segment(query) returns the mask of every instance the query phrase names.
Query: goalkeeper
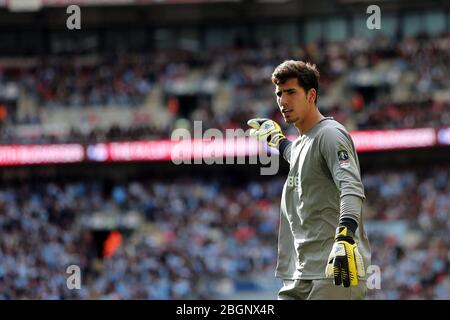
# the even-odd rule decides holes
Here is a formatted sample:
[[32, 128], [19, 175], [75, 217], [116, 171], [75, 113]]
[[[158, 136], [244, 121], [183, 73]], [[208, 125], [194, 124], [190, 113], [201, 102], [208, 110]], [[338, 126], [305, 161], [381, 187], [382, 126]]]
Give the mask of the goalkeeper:
[[365, 269], [370, 263], [370, 247], [364, 228], [364, 222], [362, 214], [362, 204], [365, 198], [363, 185], [361, 181], [358, 157], [352, 140], [345, 128], [331, 117], [324, 117], [317, 108], [319, 73], [314, 65], [300, 61], [290, 61], [280, 64], [272, 73], [272, 81], [276, 88], [277, 103], [286, 123], [295, 125], [301, 135], [294, 141], [287, 140], [277, 123], [269, 119], [250, 119], [247, 124], [252, 127], [250, 134], [267, 141], [268, 145], [279, 149], [280, 153], [290, 165], [290, 171], [282, 192], [281, 203], [276, 276], [283, 280], [283, 285], [278, 294], [278, 299], [364, 299], [367, 290], [365, 280]]

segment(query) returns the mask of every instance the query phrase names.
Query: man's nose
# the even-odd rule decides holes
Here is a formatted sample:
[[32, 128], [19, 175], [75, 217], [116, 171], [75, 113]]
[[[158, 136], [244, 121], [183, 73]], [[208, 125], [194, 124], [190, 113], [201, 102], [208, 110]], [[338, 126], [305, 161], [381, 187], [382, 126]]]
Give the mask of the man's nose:
[[287, 103], [285, 96], [281, 96], [280, 101], [280, 106], [284, 107], [285, 105], [286, 107]]

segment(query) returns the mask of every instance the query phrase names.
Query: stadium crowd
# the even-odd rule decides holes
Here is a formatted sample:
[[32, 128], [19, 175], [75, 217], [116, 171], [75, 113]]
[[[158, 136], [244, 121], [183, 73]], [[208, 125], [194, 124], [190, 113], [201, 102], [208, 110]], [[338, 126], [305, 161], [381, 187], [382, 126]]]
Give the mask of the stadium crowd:
[[[284, 180], [281, 176], [267, 179], [234, 181], [230, 178], [197, 178], [180, 176], [172, 180], [161, 178], [130, 181], [123, 184], [97, 181], [36, 182], [28, 184], [2, 186], [0, 192], [0, 299], [207, 299], [219, 296], [233, 287], [233, 283], [243, 278], [261, 281], [261, 273], [273, 273], [276, 260], [276, 239], [279, 215], [279, 199]], [[427, 174], [414, 170], [369, 172], [363, 175], [367, 196], [364, 212], [373, 253], [372, 264], [381, 268], [381, 290], [369, 290], [367, 299], [450, 299], [450, 218], [450, 187], [447, 183], [450, 171], [448, 167], [428, 168]], [[93, 231], [79, 222], [81, 218], [97, 212], [125, 214], [130, 211], [140, 212], [145, 222], [131, 233], [122, 232], [125, 238], [113, 256], [103, 257], [96, 250]], [[66, 268], [73, 264], [80, 266], [82, 277], [81, 290], [68, 290]], [[406, 230], [387, 233], [371, 228], [370, 223], [382, 223], [382, 229], [386, 230], [396, 222], [404, 223]]]
[[447, 182], [450, 176], [448, 167], [427, 168], [430, 172], [422, 171], [378, 172], [364, 175], [363, 179], [368, 200], [365, 210], [365, 217], [370, 221], [386, 221], [382, 228], [387, 229], [399, 221], [405, 224], [405, 230], [386, 234], [382, 234], [374, 230], [369, 234], [372, 248], [372, 264], [380, 266], [381, 270], [381, 290], [369, 290], [369, 298], [380, 299], [450, 299], [450, 254], [448, 249], [450, 245], [450, 188]]
[[[450, 103], [443, 93], [450, 87], [450, 43], [448, 35], [430, 38], [422, 36], [400, 40], [383, 38], [370, 40], [362, 38], [345, 39], [345, 43], [320, 41], [301, 46], [292, 46], [253, 48], [248, 47], [204, 50], [199, 52], [176, 50], [113, 54], [84, 57], [50, 57], [28, 66], [16, 67], [3, 66], [0, 70], [0, 101], [14, 105], [10, 115], [4, 114], [2, 128], [2, 140], [6, 143], [20, 142], [72, 141], [137, 139], [150, 138], [167, 138], [180, 123], [188, 126], [195, 120], [202, 120], [205, 128], [231, 128], [242, 127], [246, 120], [255, 116], [265, 116], [281, 120], [276, 107], [270, 76], [275, 66], [283, 60], [291, 58], [308, 60], [317, 64], [321, 73], [319, 108], [327, 115], [333, 116], [350, 129], [360, 129], [450, 126]], [[58, 137], [43, 133], [33, 141], [28, 141], [15, 133], [14, 126], [28, 124], [45, 124], [45, 120], [41, 115], [43, 110], [99, 108], [103, 106], [137, 109], [150, 103], [154, 105], [147, 124], [142, 124], [135, 130], [136, 123], [131, 123], [124, 127], [111, 123], [110, 128], [100, 128], [93, 125], [88, 131], [75, 128]], [[35, 107], [14, 116], [24, 100]], [[205, 96], [211, 98], [183, 101], [182, 95]], [[149, 102], [148, 98], [157, 89], [164, 93], [156, 99]], [[169, 115], [163, 119], [155, 115], [162, 110]]]
[[[0, 132], [2, 143], [49, 143], [72, 142], [89, 143], [107, 141], [169, 138], [174, 129], [179, 127], [192, 128], [192, 121], [203, 120], [203, 128], [245, 128], [246, 121], [255, 116], [272, 118], [285, 125], [276, 107], [270, 75], [276, 65], [289, 58], [308, 60], [317, 64], [321, 74], [318, 105], [323, 114], [333, 117], [351, 130], [450, 126], [450, 43], [448, 34], [431, 38], [423, 35], [399, 40], [384, 38], [367, 39], [359, 38], [346, 39], [344, 43], [320, 41], [300, 46], [283, 46], [219, 48], [196, 51], [177, 50], [71, 56], [38, 57], [0, 66]], [[0, 190], [0, 299], [210, 299], [231, 291], [242, 278], [257, 283], [275, 268], [279, 203], [284, 177], [235, 182], [227, 178], [181, 177], [173, 179], [161, 178], [112, 183], [102, 180], [35, 182], [14, 185], [5, 183]], [[449, 166], [397, 171], [379, 170], [362, 174], [367, 195], [364, 212], [373, 253], [372, 264], [381, 267], [381, 290], [369, 290], [367, 299], [450, 299], [450, 201]], [[111, 256], [102, 256], [97, 232], [82, 220], [98, 212], [111, 216], [137, 212], [145, 222], [132, 230], [120, 230], [124, 241]], [[80, 110], [80, 125], [51, 134], [41, 128], [54, 126], [44, 113]], [[124, 126], [112, 122], [106, 127], [97, 125], [105, 107], [132, 111], [134, 120]], [[82, 277], [81, 290], [68, 290], [66, 267], [74, 264], [80, 266]], [[86, 110], [96, 114], [96, 121], [84, 115]], [[292, 126], [286, 129], [286, 134], [298, 134]]]

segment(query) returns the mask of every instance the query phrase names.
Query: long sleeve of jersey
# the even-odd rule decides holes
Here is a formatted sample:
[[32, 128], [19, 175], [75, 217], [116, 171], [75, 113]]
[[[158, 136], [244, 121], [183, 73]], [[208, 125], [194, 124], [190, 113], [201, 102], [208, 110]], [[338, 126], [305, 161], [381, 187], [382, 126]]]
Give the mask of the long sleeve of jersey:
[[349, 134], [345, 131], [341, 129], [333, 127], [328, 127], [323, 130], [321, 138], [320, 145], [321, 153], [326, 163], [335, 184], [339, 190], [341, 202], [340, 206], [341, 210], [340, 221], [346, 218], [350, 218], [359, 223], [362, 209], [362, 203], [365, 199], [364, 188], [361, 180], [359, 163], [353, 142]]
[[280, 143], [279, 150], [285, 160], [289, 163], [290, 163], [291, 152], [292, 146], [292, 142], [286, 139], [287, 140], [284, 140]]

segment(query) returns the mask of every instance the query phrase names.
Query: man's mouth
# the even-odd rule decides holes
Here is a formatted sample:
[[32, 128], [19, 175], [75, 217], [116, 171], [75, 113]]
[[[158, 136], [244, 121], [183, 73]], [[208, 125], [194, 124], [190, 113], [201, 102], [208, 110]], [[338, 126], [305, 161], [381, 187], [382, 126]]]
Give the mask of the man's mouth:
[[283, 115], [285, 115], [285, 116], [290, 114], [292, 111], [293, 110], [286, 110], [282, 111]]

